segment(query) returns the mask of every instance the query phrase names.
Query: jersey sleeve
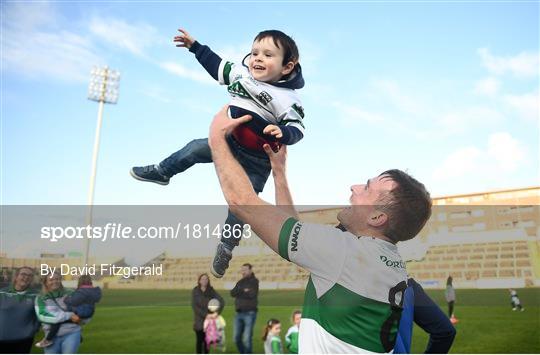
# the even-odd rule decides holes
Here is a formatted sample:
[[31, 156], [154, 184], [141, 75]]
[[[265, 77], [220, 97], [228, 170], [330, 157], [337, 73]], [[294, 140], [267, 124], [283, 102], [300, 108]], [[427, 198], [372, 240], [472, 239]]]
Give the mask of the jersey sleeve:
[[280, 118], [279, 121], [281, 125], [289, 126], [298, 128], [303, 135], [305, 127], [303, 121], [305, 115], [304, 110], [300, 102], [295, 102], [287, 108], [284, 112], [280, 114]]
[[242, 65], [238, 65], [232, 62], [228, 61], [222, 60], [219, 65], [218, 72], [218, 80], [219, 84], [224, 85], [229, 85], [235, 81], [236, 81], [243, 77], [248, 73], [246, 67], [245, 69]]
[[280, 255], [287, 260], [292, 262], [306, 269], [316, 276], [333, 282], [337, 281], [341, 273], [345, 260], [344, 253], [346, 250], [346, 234], [339, 230], [333, 227], [318, 224], [306, 223], [299, 221], [291, 217], [283, 225], [280, 232], [278, 247]]
[[65, 312], [57, 308], [53, 310], [47, 307], [44, 300], [41, 296], [37, 296], [35, 300], [35, 304], [34, 304], [36, 315], [39, 321], [43, 323], [50, 323], [54, 324], [61, 323], [70, 319], [73, 314], [72, 312]]

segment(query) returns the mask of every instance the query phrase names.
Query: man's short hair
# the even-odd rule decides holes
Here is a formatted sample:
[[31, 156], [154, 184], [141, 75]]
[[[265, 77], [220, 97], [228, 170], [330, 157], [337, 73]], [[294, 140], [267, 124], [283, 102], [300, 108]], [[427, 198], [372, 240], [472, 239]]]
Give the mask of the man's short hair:
[[33, 274], [35, 273], [33, 268], [32, 268], [28, 266], [21, 266], [23, 267], [19, 267], [15, 269], [15, 277], [17, 277], [22, 270], [27, 269], [25, 270], [30, 270], [32, 273]]
[[251, 269], [252, 271], [252, 265], [249, 263], [245, 263], [241, 266], [246, 267], [248, 267], [250, 271]]
[[278, 48], [282, 49], [284, 54], [282, 65], [286, 65], [288, 62], [292, 62], [296, 65], [299, 60], [299, 52], [297, 46], [295, 42], [291, 37], [284, 33], [278, 30], [266, 30], [261, 32], [255, 37], [254, 42], [259, 41], [265, 38], [270, 37]]
[[397, 169], [393, 169], [384, 172], [379, 176], [387, 176], [396, 183], [396, 187], [379, 198], [379, 202], [378, 209], [387, 214], [388, 220], [384, 227], [383, 234], [394, 242], [405, 241], [414, 238], [421, 230], [431, 216], [431, 212], [432, 202], [429, 194], [424, 185], [403, 171]]

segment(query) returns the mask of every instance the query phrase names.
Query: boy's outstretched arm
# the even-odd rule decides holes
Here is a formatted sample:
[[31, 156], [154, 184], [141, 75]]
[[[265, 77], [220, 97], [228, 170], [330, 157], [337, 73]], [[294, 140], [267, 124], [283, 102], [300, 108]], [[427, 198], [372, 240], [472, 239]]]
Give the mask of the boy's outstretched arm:
[[175, 36], [173, 40], [176, 44], [177, 47], [183, 47], [187, 48], [190, 52], [194, 53], [196, 57], [199, 62], [212, 77], [217, 81], [219, 81], [219, 69], [222, 59], [207, 46], [202, 45], [185, 30], [181, 28], [177, 30], [181, 33], [181, 35]]
[[251, 227], [254, 232], [271, 248], [278, 254], [279, 234], [283, 225], [293, 214], [287, 212], [260, 199], [255, 192], [244, 170], [232, 154], [225, 137], [240, 124], [249, 121], [249, 116], [244, 116], [237, 119], [230, 119], [227, 114], [227, 105], [214, 117], [209, 134], [209, 142], [214, 163], [224, 196], [232, 213]]

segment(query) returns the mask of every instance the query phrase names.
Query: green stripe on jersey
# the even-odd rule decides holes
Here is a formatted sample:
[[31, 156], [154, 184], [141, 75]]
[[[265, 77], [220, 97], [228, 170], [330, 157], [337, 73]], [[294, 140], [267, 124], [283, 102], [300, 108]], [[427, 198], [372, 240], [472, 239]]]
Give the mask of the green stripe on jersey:
[[281, 229], [279, 237], [278, 245], [278, 249], [280, 256], [290, 262], [288, 255], [288, 248], [290, 236], [294, 226], [298, 222], [295, 218], [291, 217], [285, 221]]
[[374, 352], [386, 352], [382, 339], [387, 339], [392, 344], [390, 350], [392, 349], [397, 333], [398, 321], [393, 321], [395, 314], [389, 304], [370, 299], [362, 296], [340, 285], [336, 284], [318, 299], [313, 282], [310, 276], [306, 289], [302, 314], [302, 318], [313, 319], [324, 329], [337, 338], [351, 345]]
[[229, 76], [232, 68], [233, 63], [229, 62], [226, 62], [225, 66], [224, 64], [223, 74], [224, 82], [227, 86], [228, 85], [230, 84], [230, 80]]

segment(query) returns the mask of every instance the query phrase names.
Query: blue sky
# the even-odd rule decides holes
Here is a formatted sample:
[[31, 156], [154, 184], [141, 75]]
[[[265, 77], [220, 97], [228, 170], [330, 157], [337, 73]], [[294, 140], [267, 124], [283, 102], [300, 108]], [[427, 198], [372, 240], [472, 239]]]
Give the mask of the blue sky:
[[[224, 202], [212, 164], [197, 166], [173, 179], [168, 187], [134, 181], [128, 173], [131, 166], [156, 163], [195, 138], [206, 137], [212, 115], [228, 101], [227, 92], [208, 76], [190, 52], [174, 46], [172, 40], [177, 28], [185, 27], [194, 37], [225, 57], [237, 60], [250, 50], [252, 39], [262, 29], [281, 29], [297, 40], [307, 86], [300, 92], [306, 113], [306, 134], [303, 140], [289, 149], [289, 179], [296, 204], [347, 204], [350, 186], [392, 168], [404, 169], [425, 183], [434, 196], [535, 185], [539, 182], [539, 16], [539, 2], [359, 2], [355, 3], [213, 2], [134, 2], [1, 2], [2, 15], [1, 204], [86, 204], [89, 186], [92, 152], [98, 105], [86, 99], [91, 66], [106, 64], [121, 72], [119, 104], [105, 106], [95, 194], [95, 204], [220, 204]], [[274, 201], [271, 179], [263, 195], [266, 200]]]

